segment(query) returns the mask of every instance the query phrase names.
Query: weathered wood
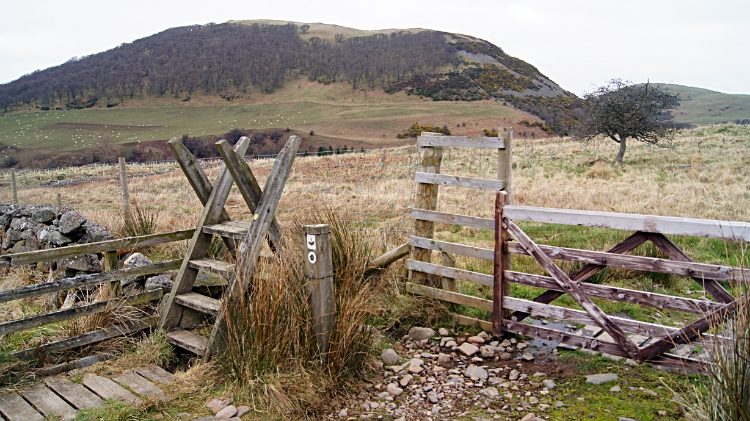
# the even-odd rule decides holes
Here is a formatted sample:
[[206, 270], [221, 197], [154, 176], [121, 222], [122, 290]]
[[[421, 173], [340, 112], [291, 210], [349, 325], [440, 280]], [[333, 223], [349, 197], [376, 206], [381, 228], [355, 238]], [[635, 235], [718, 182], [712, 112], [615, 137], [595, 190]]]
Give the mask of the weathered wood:
[[191, 292], [177, 296], [175, 302], [180, 305], [185, 306], [204, 313], [216, 316], [221, 308], [221, 301], [198, 293]]
[[76, 418], [77, 411], [69, 405], [43, 384], [36, 384], [20, 391], [20, 394], [43, 415], [48, 418], [56, 416], [63, 420], [72, 420]]
[[39, 413], [20, 396], [18, 394], [11, 392], [0, 392], [0, 413], [9, 421], [43, 421], [46, 419]]
[[[119, 270], [119, 261], [118, 256], [116, 251], [109, 251], [104, 253], [104, 268], [106, 272], [111, 272]], [[110, 298], [122, 296], [122, 284], [117, 280], [109, 283], [109, 296]]]
[[[200, 217], [196, 228], [189, 244], [182, 265], [174, 279], [172, 290], [166, 302], [159, 324], [159, 328], [168, 330], [178, 326], [182, 315], [183, 307], [174, 304], [175, 297], [191, 291], [198, 273], [197, 269], [189, 266], [191, 260], [204, 258], [213, 236], [202, 231], [204, 226], [218, 223], [224, 211], [224, 206], [232, 187], [233, 178], [224, 164], [217, 175], [217, 181], [213, 187]], [[249, 145], [248, 138], [242, 138], [235, 146], [235, 150], [243, 156]]]
[[[416, 203], [414, 207], [429, 211], [434, 211], [437, 206], [438, 184], [417, 183]], [[439, 147], [420, 147], [420, 172], [425, 173], [439, 174], [443, 150]], [[415, 235], [426, 238], [432, 238], [434, 233], [434, 222], [417, 218], [415, 225]], [[430, 250], [413, 247], [410, 254], [411, 260], [429, 262], [432, 254]], [[409, 273], [409, 278], [419, 281], [424, 282], [426, 278], [421, 273]]]
[[372, 260], [365, 272], [366, 275], [387, 267], [398, 260], [406, 256], [410, 253], [411, 247], [410, 243], [405, 243]]
[[138, 394], [166, 402], [167, 398], [162, 390], [152, 383], [139, 375], [133, 370], [127, 370], [116, 377], [112, 379], [118, 383], [129, 388], [129, 389]]
[[115, 310], [123, 306], [144, 304], [156, 300], [161, 299], [164, 291], [160, 290], [150, 291], [131, 296], [120, 297], [87, 305], [59, 311], [38, 315], [16, 320], [0, 323], [0, 335], [11, 333], [61, 321], [103, 312]]
[[508, 206], [505, 213], [507, 217], [513, 220], [607, 228], [673, 235], [690, 236], [731, 240], [750, 241], [750, 223], [744, 222], [710, 220], [608, 212], [573, 210], [523, 206]]
[[637, 347], [616, 324], [612, 324], [610, 318], [586, 296], [578, 284], [573, 281], [545, 254], [540, 249], [514, 222], [507, 217], [503, 217], [503, 225], [508, 231], [527, 251], [578, 304], [585, 309], [598, 325], [602, 327], [622, 348], [630, 357], [637, 361], [643, 360]]
[[136, 372], [143, 377], [153, 382], [158, 383], [167, 384], [172, 382], [176, 379], [174, 375], [157, 366], [150, 366], [146, 367], [141, 367], [135, 368]]
[[507, 202], [508, 196], [506, 192], [500, 192], [496, 194], [495, 209], [494, 253], [493, 266], [493, 333], [497, 336], [502, 336], [502, 321], [505, 316], [504, 301], [507, 291], [507, 284], [505, 280], [505, 273], [510, 263], [510, 256], [505, 249], [509, 236], [502, 226], [503, 213], [503, 209]]
[[208, 340], [209, 347], [206, 351], [205, 359], [209, 358], [211, 354], [224, 341], [223, 334], [226, 330], [225, 323], [225, 317], [227, 306], [234, 298], [242, 296], [252, 278], [254, 269], [261, 252], [266, 236], [275, 217], [275, 213], [289, 175], [301, 141], [298, 136], [291, 136], [278, 155], [270, 172], [254, 215], [252, 225], [238, 248], [237, 264], [228, 289], [225, 295], [222, 309], [217, 317]]
[[202, 270], [211, 273], [217, 273], [227, 277], [231, 276], [234, 270], [235, 265], [230, 263], [216, 260], [212, 259], [195, 259], [190, 261], [189, 265], [193, 268], [198, 270]]
[[425, 173], [421, 172], [417, 172], [415, 175], [415, 182], [419, 183], [434, 184], [438, 185], [460, 187], [491, 191], [495, 191], [495, 192], [503, 190], [505, 184], [503, 180], [492, 180], [479, 178], [450, 175]]
[[130, 203], [129, 198], [127, 177], [126, 168], [125, 157], [118, 157], [119, 165], [119, 173], [121, 189], [121, 195], [123, 206], [123, 213], [125, 218], [131, 218], [130, 207]]
[[545, 339], [567, 345], [602, 352], [621, 357], [630, 358], [630, 354], [626, 352], [616, 343], [603, 341], [593, 338], [568, 333], [539, 326], [535, 326], [506, 319], [503, 322], [503, 329], [508, 332]]
[[87, 345], [120, 336], [139, 331], [155, 326], [158, 320], [156, 316], [151, 316], [144, 318], [135, 320], [131, 320], [122, 324], [105, 328], [60, 340], [35, 347], [13, 352], [11, 356], [20, 360], [28, 360], [49, 354]]
[[199, 356], [204, 357], [208, 348], [208, 342], [207, 338], [201, 336], [181, 329], [176, 329], [167, 333], [167, 341], [173, 344], [181, 347]]
[[[238, 189], [250, 211], [254, 214], [260, 202], [262, 195], [261, 189], [253, 173], [243, 158], [232, 149], [230, 144], [225, 140], [220, 140], [216, 145], [220, 154], [232, 176]], [[271, 222], [268, 232], [268, 238], [269, 244], [272, 250], [277, 253], [282, 253], [279, 255], [283, 260], [283, 242], [280, 226], [275, 216]]]
[[93, 285], [117, 281], [128, 278], [161, 273], [179, 268], [181, 261], [176, 259], [146, 266], [124, 269], [108, 272], [80, 275], [71, 278], [67, 278], [57, 281], [20, 287], [12, 290], [8, 290], [0, 291], [0, 303], [15, 300], [26, 298]]
[[487, 332], [492, 331], [493, 327], [491, 322], [486, 321], [470, 317], [454, 313], [449, 313], [449, 315], [455, 319], [460, 325], [466, 326], [470, 326], [479, 327], [483, 330]]
[[[208, 201], [213, 186], [195, 157], [177, 138], [173, 138], [168, 143], [172, 151], [175, 158], [201, 203], [204, 207]], [[227, 238], [221, 237], [231, 255], [235, 256], [235, 242]], [[224, 208], [218, 219], [220, 221], [230, 220], [229, 214]]]
[[[439, 212], [433, 210], [429, 210], [413, 208], [411, 211], [411, 216], [419, 222], [421, 221], [426, 223], [428, 221], [432, 223], [436, 222], [450, 224], [455, 224], [483, 229], [494, 230], [494, 220], [490, 218], [484, 218]], [[432, 238], [432, 236], [421, 235], [419, 232], [415, 232], [415, 237]]]
[[127, 390], [110, 379], [90, 373], [84, 373], [83, 375], [82, 384], [92, 391], [102, 399], [117, 399], [129, 404], [139, 405], [143, 402], [139, 398]]
[[498, 180], [504, 180], [505, 184], [504, 190], [508, 193], [507, 204], [510, 205], [513, 203], [512, 184], [512, 147], [513, 131], [512, 127], [504, 127], [497, 130], [500, 136], [505, 139], [505, 148], [498, 149], [498, 171], [497, 176]]
[[[442, 266], [447, 267], [455, 268], [456, 263], [455, 258], [453, 255], [447, 252], [441, 252], [441, 262]], [[456, 280], [452, 278], [448, 277], [442, 277], [442, 289], [449, 291], [457, 291]]]
[[494, 250], [479, 247], [447, 242], [439, 240], [410, 236], [409, 241], [410, 245], [427, 249], [480, 259], [489, 260], [489, 261], [494, 260]]
[[449, 277], [453, 279], [463, 280], [486, 286], [492, 287], [494, 283], [493, 276], [465, 270], [441, 266], [429, 263], [412, 260], [407, 260], [406, 265], [407, 269], [415, 272], [419, 272], [427, 274], [432, 274], [445, 277]]
[[204, 233], [214, 235], [220, 235], [241, 241], [245, 236], [252, 224], [251, 222], [241, 221], [225, 221], [218, 224], [206, 225], [202, 228]]
[[[649, 240], [672, 259], [682, 262], [692, 262], [692, 259], [667, 238], [662, 234], [649, 234]], [[734, 301], [734, 297], [719, 284], [710, 277], [706, 277], [696, 273], [695, 276], [691, 276], [697, 283], [707, 291], [718, 301], [725, 303], [729, 303]], [[744, 282], [750, 281], [747, 277], [747, 272], [743, 271]]]
[[19, 204], [18, 200], [17, 187], [17, 182], [15, 168], [11, 168], [11, 184], [12, 190], [13, 204], [17, 206]]
[[320, 224], [316, 225], [306, 225], [302, 227], [305, 237], [305, 276], [308, 277], [306, 287], [308, 294], [308, 302], [311, 312], [317, 340], [323, 362], [327, 360], [330, 334], [335, 330], [336, 322], [336, 307], [332, 253], [330, 243], [331, 225]]
[[478, 137], [456, 136], [446, 136], [424, 135], [417, 137], [417, 147], [471, 147], [480, 148], [505, 149], [505, 139], [496, 137]]
[[134, 237], [70, 246], [60, 248], [43, 250], [21, 253], [8, 256], [11, 260], [11, 266], [16, 266], [54, 260], [81, 255], [99, 253], [124, 249], [149, 246], [190, 239], [195, 231], [191, 229]]
[[54, 377], [45, 379], [45, 384], [54, 391], [75, 408], [79, 410], [93, 408], [100, 408], [104, 406], [104, 401], [96, 395], [80, 384], [74, 383], [64, 378]]

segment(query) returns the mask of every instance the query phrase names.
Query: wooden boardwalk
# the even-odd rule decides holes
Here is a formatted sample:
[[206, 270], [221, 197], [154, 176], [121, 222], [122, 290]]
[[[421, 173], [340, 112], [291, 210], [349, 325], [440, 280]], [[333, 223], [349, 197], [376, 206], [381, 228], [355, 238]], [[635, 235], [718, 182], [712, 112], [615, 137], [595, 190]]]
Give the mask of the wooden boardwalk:
[[132, 404], [139, 404], [143, 401], [139, 397], [166, 400], [166, 395], [157, 385], [171, 383], [175, 376], [156, 366], [149, 366], [126, 371], [111, 379], [88, 373], [84, 374], [82, 383], [78, 384], [62, 377], [49, 377], [42, 383], [27, 387], [17, 392], [0, 392], [0, 413], [7, 421], [43, 421], [48, 417], [58, 417], [63, 420], [74, 420], [78, 410], [103, 407], [106, 399], [113, 398]]

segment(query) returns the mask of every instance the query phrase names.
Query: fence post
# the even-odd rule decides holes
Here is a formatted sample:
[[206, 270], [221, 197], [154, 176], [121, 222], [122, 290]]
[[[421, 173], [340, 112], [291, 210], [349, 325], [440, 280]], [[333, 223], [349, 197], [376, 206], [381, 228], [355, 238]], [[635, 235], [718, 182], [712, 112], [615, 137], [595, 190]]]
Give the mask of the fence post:
[[[455, 268], [455, 257], [450, 253], [443, 251], [441, 253], [441, 262], [442, 266], [447, 267]], [[446, 277], [442, 277], [442, 288], [447, 291], [457, 292], [456, 280], [452, 278]]]
[[512, 151], [513, 127], [503, 127], [498, 130], [499, 135], [505, 139], [505, 149], [498, 149], [498, 180], [504, 180], [504, 189], [507, 193], [507, 204], [512, 204]]
[[18, 205], [17, 186], [16, 173], [14, 168], [12, 168], [11, 171], [11, 179], [12, 187], [13, 203], [14, 205]]
[[[104, 253], [105, 271], [109, 272], [114, 271], [119, 269], [119, 261], [117, 251], [108, 251]], [[109, 283], [109, 297], [112, 298], [119, 297], [122, 295], [122, 291], [121, 282], [118, 280]]]
[[[419, 172], [440, 174], [440, 168], [443, 152], [442, 147], [438, 147], [420, 146], [420, 163]], [[438, 184], [417, 183], [417, 188], [415, 208], [430, 210], [436, 210], [437, 206]], [[432, 238], [434, 233], [434, 222], [417, 219], [415, 222], [415, 236], [427, 238]], [[431, 262], [431, 250], [417, 247], [413, 247], [410, 256], [411, 260], [426, 262]], [[419, 283], [424, 283], [428, 276], [422, 272], [410, 271], [409, 278]], [[436, 136], [439, 134], [430, 133], [430, 136]]]
[[130, 215], [129, 198], [127, 182], [127, 178], [125, 161], [125, 157], [119, 157], [118, 162], [119, 160], [120, 179], [122, 195], [123, 207], [124, 216], [129, 217]]
[[57, 207], [59, 210], [62, 206], [61, 201], [61, 193], [57, 193], [56, 195], [57, 203]]
[[304, 225], [303, 230], [305, 237], [305, 275], [308, 279], [307, 285], [308, 299], [314, 323], [317, 340], [320, 350], [323, 363], [326, 363], [329, 347], [329, 336], [335, 330], [336, 316], [336, 306], [330, 238], [331, 229], [329, 225], [318, 224], [316, 225]]
[[493, 334], [497, 336], [502, 336], [502, 322], [505, 317], [505, 310], [503, 305], [503, 301], [506, 294], [507, 284], [505, 281], [504, 271], [510, 269], [510, 261], [511, 255], [505, 250], [505, 246], [509, 238], [508, 234], [502, 225], [503, 213], [503, 208], [507, 204], [508, 192], [499, 192], [496, 194], [495, 209], [495, 231], [494, 236], [495, 244], [494, 248], [493, 281]]

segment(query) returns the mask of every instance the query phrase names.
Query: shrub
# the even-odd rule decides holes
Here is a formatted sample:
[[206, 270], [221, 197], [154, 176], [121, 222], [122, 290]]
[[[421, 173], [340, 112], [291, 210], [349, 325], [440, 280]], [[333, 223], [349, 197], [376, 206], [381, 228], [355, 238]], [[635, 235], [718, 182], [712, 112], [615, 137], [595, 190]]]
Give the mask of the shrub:
[[17, 158], [15, 156], [11, 155], [6, 157], [5, 157], [2, 162], [3, 167], [7, 168], [11, 167], [15, 165], [19, 162]]
[[244, 136], [246, 136], [246, 131], [243, 129], [237, 128], [233, 128], [227, 133], [226, 133], [224, 138], [232, 145], [235, 145], [240, 138]]
[[427, 125], [423, 126], [418, 124], [419, 123], [414, 123], [410, 128], [406, 130], [402, 133], [396, 136], [401, 139], [408, 138], [414, 138], [420, 135], [421, 132], [433, 132], [442, 133], [447, 135], [451, 134], [447, 126], [440, 127], [438, 126], [431, 126]]
[[487, 130], [489, 129], [483, 129], [483, 133], [485, 137], [498, 137], [499, 135], [497, 131]]
[[311, 130], [309, 134], [310, 136], [314, 136], [314, 131]]

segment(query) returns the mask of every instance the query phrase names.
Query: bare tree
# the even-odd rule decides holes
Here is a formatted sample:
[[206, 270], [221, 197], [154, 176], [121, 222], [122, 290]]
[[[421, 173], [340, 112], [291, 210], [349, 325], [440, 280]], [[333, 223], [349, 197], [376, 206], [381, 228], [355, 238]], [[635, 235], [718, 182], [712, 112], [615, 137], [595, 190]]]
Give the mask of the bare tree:
[[310, 28], [310, 25], [306, 24], [300, 26], [300, 31], [301, 29], [302, 33], [306, 33]]

